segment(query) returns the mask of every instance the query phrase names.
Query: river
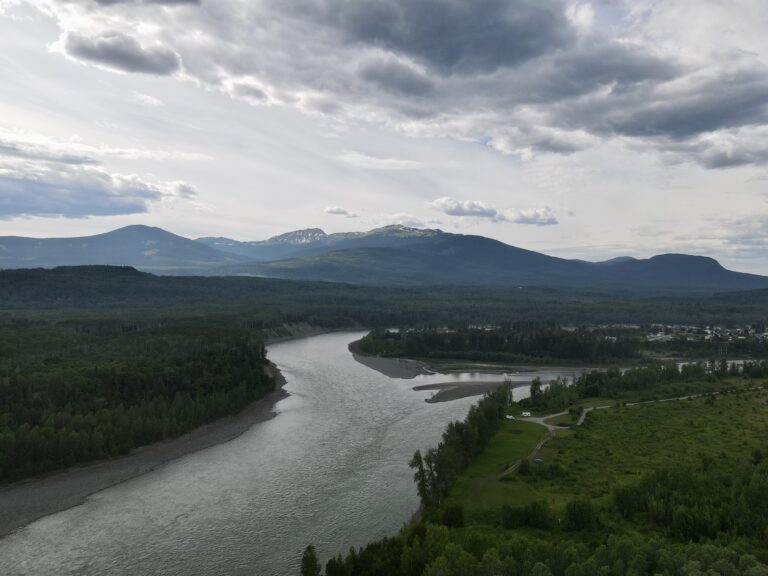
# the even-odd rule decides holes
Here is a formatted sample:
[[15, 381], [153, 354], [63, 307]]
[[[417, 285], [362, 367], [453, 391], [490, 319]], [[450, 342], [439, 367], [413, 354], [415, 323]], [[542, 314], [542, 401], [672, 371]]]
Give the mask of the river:
[[[415, 450], [435, 445], [449, 420], [463, 418], [475, 397], [444, 403], [425, 403], [432, 392], [412, 390], [415, 385], [447, 380], [445, 376], [431, 375], [412, 380], [392, 379], [355, 362], [346, 345], [364, 334], [344, 332], [270, 345], [269, 356], [285, 375], [290, 396], [275, 405], [276, 418], [257, 424], [234, 440], [181, 458], [152, 472], [93, 495], [84, 504], [41, 519], [0, 541], [0, 573], [4, 576], [126, 575], [221, 576], [235, 575], [282, 576], [297, 574], [301, 553], [306, 544], [314, 543], [322, 559], [397, 531], [417, 509], [418, 501], [407, 463]], [[468, 374], [455, 378], [489, 381], [489, 374]], [[556, 375], [556, 370], [548, 369], [545, 376]]]

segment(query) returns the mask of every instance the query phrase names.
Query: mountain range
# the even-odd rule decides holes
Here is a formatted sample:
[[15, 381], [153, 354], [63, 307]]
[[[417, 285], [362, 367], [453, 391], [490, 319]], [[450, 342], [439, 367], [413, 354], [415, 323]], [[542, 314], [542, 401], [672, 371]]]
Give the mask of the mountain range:
[[436, 230], [389, 226], [365, 232], [328, 234], [317, 228], [294, 231], [262, 241], [243, 242], [221, 237], [188, 239], [157, 228], [137, 225], [94, 236], [74, 238], [48, 238], [0, 237], [0, 268], [46, 268], [77, 265], [110, 265], [131, 266], [147, 272], [170, 275], [253, 276], [388, 286], [443, 285], [538, 286], [650, 290], [747, 290], [768, 287], [768, 277], [727, 270], [712, 258], [679, 254], [665, 254], [646, 259], [621, 257], [602, 262], [563, 259], [516, 247], [483, 236], [454, 234]]

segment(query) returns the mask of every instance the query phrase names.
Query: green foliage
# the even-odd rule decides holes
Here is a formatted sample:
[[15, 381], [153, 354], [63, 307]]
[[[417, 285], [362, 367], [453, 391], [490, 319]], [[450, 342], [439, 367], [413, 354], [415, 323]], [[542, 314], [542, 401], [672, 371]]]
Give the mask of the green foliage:
[[[47, 318], [73, 309], [80, 318], [85, 310], [113, 315], [116, 311], [141, 309], [144, 316], [168, 316], [171, 311], [181, 314], [226, 314], [235, 320], [246, 318], [256, 328], [276, 328], [285, 323], [306, 322], [322, 327], [379, 326], [442, 326], [491, 325], [529, 332], [559, 324], [653, 323], [756, 324], [768, 320], [768, 299], [748, 299], [735, 307], [730, 297], [675, 293], [639, 295], [627, 292], [545, 288], [529, 288], [437, 286], [407, 288], [354, 286], [339, 284], [241, 277], [164, 277], [141, 273], [131, 268], [84, 266], [52, 269], [0, 270], [0, 310], [16, 311], [44, 310]], [[550, 346], [544, 341], [535, 347]]]
[[[768, 576], [768, 508], [768, 463], [761, 457], [768, 432], [765, 415], [768, 408], [768, 392], [747, 390], [723, 396], [713, 408], [702, 399], [597, 411], [578, 439], [570, 432], [554, 439], [542, 449], [544, 460], [562, 468], [562, 475], [548, 476], [533, 469], [531, 475], [500, 481], [492, 471], [492, 481], [504, 488], [517, 483], [524, 492], [508, 492], [509, 502], [496, 509], [497, 517], [483, 523], [478, 515], [465, 514], [480, 495], [468, 490], [461, 500], [452, 495], [439, 510], [443, 513], [460, 504], [465, 512], [463, 528], [421, 522], [405, 528], [399, 536], [371, 544], [335, 562], [347, 571], [326, 574], [420, 576], [427, 574], [542, 576], [583, 576], [616, 574], [622, 576], [681, 576], [717, 574], [732, 576]], [[471, 465], [471, 471], [492, 452], [499, 459], [498, 443], [509, 443], [514, 436], [500, 431]], [[456, 480], [464, 483], [467, 471]]]
[[583, 530], [592, 527], [596, 521], [597, 517], [591, 500], [584, 498], [571, 500], [566, 506], [566, 513], [565, 518], [566, 524], [566, 528], [572, 530]]
[[179, 435], [206, 422], [237, 411], [274, 389], [274, 379], [267, 371], [264, 347], [258, 331], [213, 319], [202, 320], [85, 320], [58, 322], [20, 322], [0, 324], [0, 480], [14, 480], [92, 460], [126, 453], [132, 448]]
[[416, 329], [398, 331], [374, 330], [359, 342], [360, 351], [371, 354], [439, 359], [462, 359], [474, 361], [515, 362], [534, 359], [541, 361], [557, 359], [584, 362], [605, 362], [639, 357], [639, 338], [635, 336], [609, 336], [599, 330], [568, 330], [534, 322], [517, 323], [493, 328], [461, 328], [456, 330]]
[[631, 519], [641, 513], [644, 519], [664, 530], [673, 537], [688, 541], [699, 541], [705, 539], [714, 539], [721, 533], [761, 541], [768, 532], [768, 501], [765, 497], [768, 492], [768, 464], [742, 460], [737, 463], [696, 469], [686, 466], [660, 469], [647, 474], [639, 482], [626, 486], [617, 487], [613, 494], [613, 502], [618, 512], [625, 518]]
[[587, 546], [565, 533], [558, 538], [548, 539], [524, 535], [518, 531], [492, 530], [477, 527], [456, 529], [428, 524], [406, 529], [401, 535], [370, 544], [362, 549], [352, 551], [345, 557], [332, 559], [326, 566], [326, 576], [581, 576], [598, 575], [637, 576], [684, 576], [712, 574], [731, 576], [765, 576], [768, 572], [768, 565], [742, 549], [711, 544], [672, 544], [638, 535], [620, 537], [609, 535], [595, 547]]
[[442, 524], [450, 527], [457, 528], [464, 526], [464, 507], [458, 504], [453, 504], [443, 507], [442, 514]]
[[300, 576], [320, 576], [321, 572], [321, 568], [314, 546], [310, 545], [306, 547], [302, 556]]
[[453, 422], [449, 424], [438, 447], [429, 449], [423, 457], [418, 450], [410, 462], [410, 466], [415, 470], [414, 477], [422, 504], [427, 507], [440, 505], [448, 493], [455, 479], [467, 466], [473, 457], [484, 449], [503, 420], [505, 409], [508, 402], [508, 390], [503, 387], [487, 395], [475, 405], [471, 407], [464, 422]]
[[552, 514], [548, 504], [544, 501], [536, 501], [523, 506], [514, 506], [507, 504], [502, 507], [501, 512], [501, 525], [505, 528], [510, 529], [524, 527], [536, 528], [545, 530], [552, 528], [554, 523]]
[[546, 412], [557, 412], [565, 410], [579, 399], [579, 389], [571, 384], [565, 379], [557, 379], [549, 382], [546, 388], [543, 388], [541, 380], [537, 378], [532, 381], [530, 396], [518, 402], [519, 406]]

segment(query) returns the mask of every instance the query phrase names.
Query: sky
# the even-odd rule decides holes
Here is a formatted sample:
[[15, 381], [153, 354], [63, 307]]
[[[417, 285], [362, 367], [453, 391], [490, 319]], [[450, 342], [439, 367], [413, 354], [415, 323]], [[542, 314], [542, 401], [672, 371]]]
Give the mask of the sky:
[[768, 274], [768, 2], [761, 0], [0, 0], [0, 235], [83, 236], [137, 223], [157, 226], [188, 237], [221, 236], [255, 241], [295, 229], [319, 227], [330, 233], [398, 224], [485, 236], [557, 256], [592, 260], [673, 252], [710, 255], [732, 269]]

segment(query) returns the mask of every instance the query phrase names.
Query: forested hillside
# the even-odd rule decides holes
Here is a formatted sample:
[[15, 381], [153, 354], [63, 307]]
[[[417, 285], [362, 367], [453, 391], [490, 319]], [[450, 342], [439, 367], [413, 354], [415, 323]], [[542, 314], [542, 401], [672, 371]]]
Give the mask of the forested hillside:
[[377, 326], [494, 325], [527, 321], [556, 324], [651, 323], [740, 324], [768, 323], [768, 300], [764, 299], [733, 305], [729, 300], [704, 294], [656, 294], [640, 295], [618, 291], [595, 291], [547, 288], [460, 287], [456, 286], [397, 288], [239, 277], [164, 277], [143, 273], [127, 267], [85, 266], [44, 269], [0, 271], [0, 309], [40, 315], [52, 311], [113, 311], [141, 308], [144, 314], [153, 314], [152, 310], [161, 309], [163, 314], [191, 310], [209, 313], [231, 313], [236, 317], [246, 316], [264, 326], [277, 326], [287, 322], [305, 321], [324, 327]]
[[132, 448], [176, 436], [213, 419], [235, 412], [274, 389], [274, 377], [266, 371], [267, 363], [260, 332], [232, 322], [209, 319], [120, 320], [115, 318], [53, 322], [22, 320], [0, 321], [0, 481], [14, 480], [92, 460], [126, 453]]

